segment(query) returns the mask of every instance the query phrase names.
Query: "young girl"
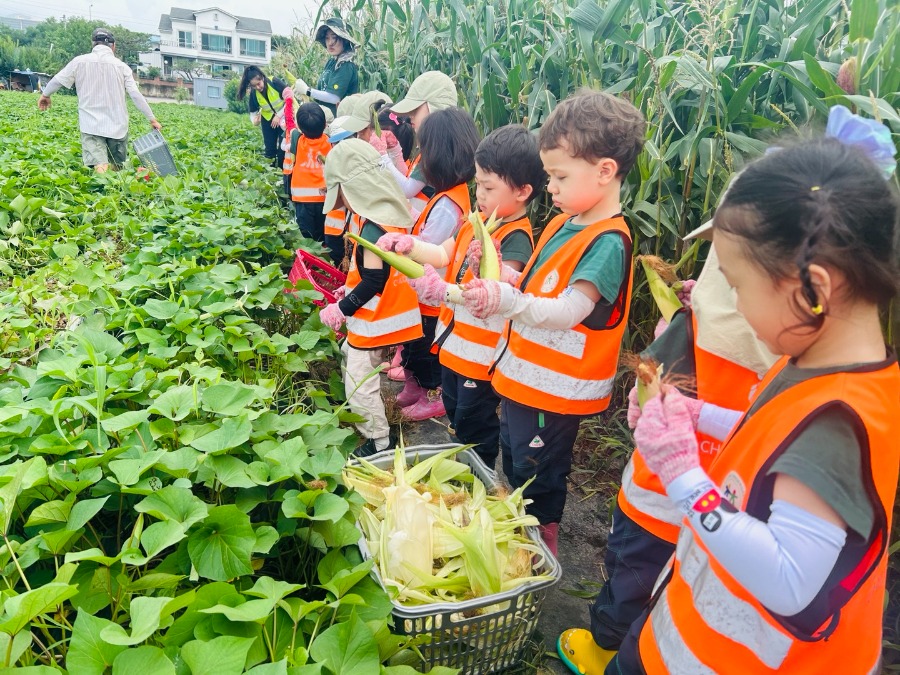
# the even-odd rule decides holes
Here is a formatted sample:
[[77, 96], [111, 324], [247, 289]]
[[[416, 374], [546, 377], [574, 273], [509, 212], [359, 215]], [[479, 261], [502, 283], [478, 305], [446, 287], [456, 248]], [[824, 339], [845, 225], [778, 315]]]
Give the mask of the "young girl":
[[[343, 370], [346, 393], [351, 410], [367, 419], [357, 427], [367, 441], [354, 454], [365, 456], [388, 448], [391, 442], [388, 422], [380, 389], [380, 378], [371, 374], [381, 361], [385, 348], [415, 339], [422, 335], [422, 325], [415, 293], [401, 274], [361, 247], [354, 246], [344, 293], [338, 301], [322, 309], [320, 315], [322, 322], [337, 331], [346, 321], [347, 338], [343, 346], [344, 358]], [[373, 243], [388, 232], [411, 232], [413, 224], [405, 199], [396, 183], [382, 166], [380, 153], [360, 139], [348, 139], [337, 145], [328, 157], [325, 167], [327, 190], [325, 209], [343, 206], [361, 218], [360, 236]]]
[[[674, 559], [643, 616], [636, 621], [606, 673], [844, 673], [876, 673], [880, 656], [887, 546], [900, 460], [900, 374], [895, 353], [884, 345], [878, 310], [896, 294], [899, 275], [896, 260], [898, 201], [872, 161], [862, 151], [830, 137], [774, 152], [753, 163], [735, 180], [714, 218], [714, 239], [721, 269], [736, 294], [738, 308], [770, 351], [786, 355], [766, 374], [752, 403], [707, 472], [701, 469], [695, 427], [683, 397], [670, 387], [646, 403], [634, 430], [639, 451], [685, 516]], [[881, 126], [858, 118], [848, 125], [847, 134]]]
[[[457, 108], [448, 108], [430, 114], [419, 130], [421, 166], [425, 179], [436, 191], [419, 216], [411, 234], [426, 243], [439, 244], [454, 236], [471, 209], [470, 197], [467, 183], [475, 176], [474, 156], [480, 137], [469, 113]], [[406, 372], [405, 386], [396, 399], [405, 416], [415, 421], [445, 415], [445, 410], [440, 396], [441, 370], [438, 356], [430, 350], [434, 341], [440, 303], [420, 303], [423, 337], [404, 346], [401, 363]]]

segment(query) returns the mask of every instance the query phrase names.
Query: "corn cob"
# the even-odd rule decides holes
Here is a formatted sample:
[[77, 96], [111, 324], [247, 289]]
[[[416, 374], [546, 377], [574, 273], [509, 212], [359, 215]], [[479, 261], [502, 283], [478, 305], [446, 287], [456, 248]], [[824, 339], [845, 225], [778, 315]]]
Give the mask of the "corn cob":
[[638, 402], [640, 407], [643, 408], [646, 402], [659, 394], [661, 390], [661, 386], [662, 364], [657, 365], [652, 361], [642, 361], [638, 365], [636, 369], [636, 381]]
[[[481, 243], [482, 249], [482, 254], [479, 269], [479, 275], [482, 279], [499, 280], [500, 276], [499, 260], [492, 240], [481, 217], [480, 213], [474, 212], [468, 217], [473, 228], [475, 236]], [[495, 220], [496, 210], [488, 222], [493, 225]]]
[[353, 233], [349, 233], [345, 236], [364, 248], [372, 252], [385, 262], [409, 278], [419, 278], [424, 276], [424, 267], [407, 257], [397, 253], [384, 251], [372, 243]]
[[641, 263], [647, 279], [649, 289], [665, 321], [670, 322], [675, 312], [683, 306], [675, 292], [663, 279], [660, 274], [660, 266], [664, 265], [663, 261], [654, 256], [639, 256], [638, 259]]

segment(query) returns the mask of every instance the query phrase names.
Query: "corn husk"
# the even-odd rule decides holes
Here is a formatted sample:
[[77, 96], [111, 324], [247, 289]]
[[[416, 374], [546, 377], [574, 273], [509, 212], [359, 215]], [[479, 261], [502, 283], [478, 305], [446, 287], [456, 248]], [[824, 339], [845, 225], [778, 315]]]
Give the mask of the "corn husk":
[[483, 221], [480, 213], [476, 211], [470, 214], [469, 220], [473, 228], [475, 237], [482, 245], [482, 254], [479, 269], [479, 275], [481, 279], [500, 280], [500, 265], [498, 256], [489, 232], [488, 228], [497, 226], [499, 222], [496, 218], [496, 209], [486, 225]]
[[648, 401], [661, 393], [661, 380], [663, 369], [662, 364], [657, 365], [654, 369], [654, 364], [645, 362], [641, 362], [636, 369], [636, 378], [637, 396], [639, 405], [642, 409]]
[[[666, 263], [656, 256], [639, 256], [638, 259], [641, 264], [648, 282], [648, 287], [665, 321], [670, 322], [673, 316], [683, 305], [673, 290], [660, 273], [668, 270]], [[676, 283], [675, 275], [671, 273], [670, 283]]]
[[344, 235], [364, 248], [372, 252], [389, 265], [393, 267], [409, 278], [419, 278], [424, 276], [424, 267], [418, 263], [403, 255], [393, 252], [384, 251], [374, 244], [353, 233], [348, 233]]

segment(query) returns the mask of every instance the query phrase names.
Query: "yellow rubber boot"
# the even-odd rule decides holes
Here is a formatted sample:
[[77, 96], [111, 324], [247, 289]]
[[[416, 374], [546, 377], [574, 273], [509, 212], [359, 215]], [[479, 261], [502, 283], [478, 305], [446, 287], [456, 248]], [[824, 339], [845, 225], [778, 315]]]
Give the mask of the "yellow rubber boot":
[[557, 647], [560, 658], [571, 671], [580, 675], [602, 675], [609, 662], [614, 658], [617, 652], [604, 649], [597, 645], [590, 631], [582, 628], [574, 628], [564, 631], [559, 637]]

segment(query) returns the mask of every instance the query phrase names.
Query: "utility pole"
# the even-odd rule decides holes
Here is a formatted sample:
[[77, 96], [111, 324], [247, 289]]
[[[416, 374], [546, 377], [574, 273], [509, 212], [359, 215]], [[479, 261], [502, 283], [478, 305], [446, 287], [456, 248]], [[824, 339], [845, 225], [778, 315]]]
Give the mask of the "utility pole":
[[89, 22], [92, 22], [92, 11], [93, 3], [89, 4]]

